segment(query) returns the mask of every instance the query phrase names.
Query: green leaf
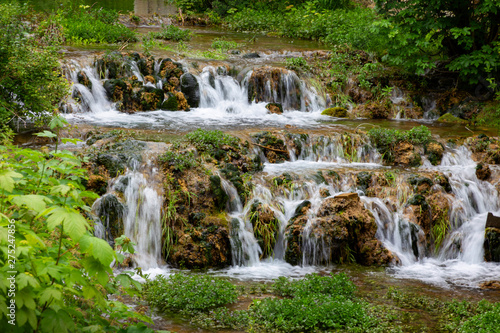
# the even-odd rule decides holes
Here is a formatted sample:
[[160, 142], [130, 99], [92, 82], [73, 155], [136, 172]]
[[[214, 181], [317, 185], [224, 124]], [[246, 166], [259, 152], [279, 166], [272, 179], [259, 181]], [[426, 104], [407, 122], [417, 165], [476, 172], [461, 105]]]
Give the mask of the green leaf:
[[57, 137], [57, 135], [49, 131], [45, 130], [45, 131], [33, 134], [39, 137], [44, 137], [53, 138]]
[[24, 288], [26, 289], [21, 289], [17, 291], [15, 297], [16, 305], [18, 309], [22, 308], [24, 306], [28, 308], [29, 309], [34, 309], [36, 308], [36, 304], [34, 300], [34, 294], [33, 290]]
[[83, 265], [85, 269], [86, 269], [90, 276], [96, 276], [97, 280], [101, 285], [105, 286], [109, 280], [108, 270], [109, 271], [111, 271], [109, 265], [106, 265], [102, 264], [100, 260], [98, 260], [93, 257], [86, 257], [82, 262]]
[[64, 230], [73, 240], [77, 241], [85, 234], [86, 230], [90, 227], [84, 217], [79, 214], [76, 210], [59, 207], [48, 213], [49, 217], [47, 219], [47, 226], [49, 230], [53, 230], [59, 225], [64, 224]]
[[12, 203], [13, 203], [21, 208], [24, 204], [28, 209], [35, 211], [36, 213], [40, 213], [41, 211], [45, 210], [46, 206], [47, 203], [51, 203], [52, 201], [48, 198], [44, 196], [40, 195], [20, 195], [12, 198]]
[[111, 247], [105, 240], [89, 235], [84, 235], [80, 240], [80, 247], [83, 252], [87, 252], [96, 259], [100, 261], [104, 266], [109, 266], [115, 257], [115, 252]]
[[14, 185], [15, 181], [13, 180], [16, 178], [23, 178], [23, 175], [13, 171], [9, 169], [2, 169], [4, 170], [0, 170], [0, 189], [4, 190], [8, 192], [12, 192]]
[[49, 287], [41, 292], [39, 303], [40, 304], [42, 305], [46, 303], [48, 304], [53, 300], [61, 300], [62, 298], [62, 294], [60, 291], [53, 287]]
[[61, 310], [57, 311], [57, 312], [51, 309], [47, 309], [42, 315], [43, 317], [40, 325], [42, 328], [43, 332], [52, 332], [65, 333], [69, 331], [74, 331], [75, 327], [74, 323], [72, 319], [65, 310]]
[[67, 196], [65, 195], [73, 189], [70, 186], [66, 185], [58, 185], [51, 188], [50, 193], [55, 195], [59, 194], [63, 196]]
[[16, 279], [18, 290], [20, 290], [28, 286], [29, 285], [33, 287], [33, 288], [37, 288], [40, 286], [39, 283], [34, 276], [31, 275], [26, 273], [21, 273], [16, 276]]
[[64, 145], [65, 144], [69, 142], [76, 145], [78, 141], [79, 142], [82, 142], [82, 140], [74, 138], [73, 139], [67, 138], [62, 138], [61, 141]]

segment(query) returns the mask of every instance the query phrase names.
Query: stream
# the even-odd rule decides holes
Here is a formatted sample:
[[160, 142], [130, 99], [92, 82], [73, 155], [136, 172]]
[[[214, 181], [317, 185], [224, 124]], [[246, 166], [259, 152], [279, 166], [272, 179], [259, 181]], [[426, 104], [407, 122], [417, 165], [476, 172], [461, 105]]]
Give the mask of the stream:
[[[264, 163], [263, 170], [253, 175], [254, 187], [246, 204], [242, 203], [234, 185], [222, 177], [222, 187], [230, 199], [226, 211], [228, 220], [236, 221], [231, 232], [232, 265], [224, 269], [209, 269], [209, 274], [227, 277], [238, 283], [273, 280], [281, 276], [297, 278], [313, 272], [346, 271], [362, 291], [376, 289], [374, 285], [397, 286], [415, 290], [428, 289], [429, 293], [443, 297], [451, 295], [467, 299], [487, 298], [498, 301], [498, 292], [479, 290], [480, 283], [500, 279], [500, 263], [484, 262], [484, 231], [488, 211], [500, 217], [500, 198], [497, 187], [476, 177], [476, 164], [466, 146], [447, 144], [440, 164], [433, 166], [425, 157], [421, 167], [390, 167], [383, 165], [381, 155], [367, 142], [359, 142], [349, 157], [345, 153], [342, 132], [379, 126], [406, 130], [425, 123], [434, 135], [444, 140], [474, 134], [464, 126], [439, 124], [429, 119], [417, 120], [354, 120], [336, 119], [320, 114], [328, 105], [328, 96], [308, 79], [299, 78], [293, 71], [283, 69], [277, 87], [263, 81], [263, 101], [248, 100], [250, 79], [253, 72], [266, 65], [277, 66], [288, 56], [321, 48], [319, 44], [260, 36], [253, 48], [262, 57], [254, 60], [236, 57], [223, 61], [214, 61], [184, 58], [179, 60], [185, 72], [193, 73], [199, 83], [200, 105], [188, 112], [155, 110], [129, 114], [118, 111], [115, 104], [108, 99], [101, 79], [91, 61], [101, 51], [76, 49], [69, 50], [67, 58], [69, 76], [74, 83], [72, 90], [80, 95], [80, 104], [74, 101], [67, 104], [74, 112], [63, 114], [71, 124], [89, 128], [123, 129], [151, 134], [179, 136], [199, 128], [220, 130], [245, 138], [250, 134], [264, 130], [287, 131], [296, 135], [294, 142], [302, 147], [299, 154], [291, 145], [286, 146], [291, 160], [281, 163], [269, 163], [262, 148], [253, 147]], [[377, 226], [376, 237], [400, 262], [383, 269], [334, 265], [328, 262], [332, 246], [314, 232], [320, 208], [327, 199], [346, 193], [357, 193], [364, 208], [374, 215]], [[167, 265], [161, 259], [161, 224], [162, 194], [155, 180], [156, 168], [146, 163], [129, 169], [110, 184], [107, 192], [122, 191], [127, 208], [124, 212], [124, 233], [138, 245], [136, 262], [149, 277], [161, 274], [167, 275], [179, 271]], [[449, 202], [448, 216], [451, 227], [438, 252], [429, 253], [421, 240], [422, 230], [408, 218], [405, 197], [409, 191], [408, 178], [415, 173], [446, 175], [452, 190], [446, 193], [438, 184], [430, 188]], [[255, 237], [250, 219], [250, 211], [255, 201], [267, 207], [280, 223], [272, 257], [261, 259], [263, 251]], [[310, 202], [302, 238], [303, 256], [295, 266], [286, 261], [287, 246], [286, 229], [296, 210], [305, 200]], [[356, 176], [363, 172], [394, 174], [393, 192], [369, 197], [356, 183]], [[193, 30], [198, 35], [191, 43], [208, 48], [207, 41], [222, 32], [205, 28]], [[272, 179], [286, 173], [292, 177], [288, 188], [276, 188]], [[284, 114], [270, 114], [266, 108], [268, 102], [282, 103]], [[92, 83], [92, 90], [78, 82], [77, 73], [83, 70]], [[224, 34], [238, 42], [250, 37], [243, 34]], [[152, 52], [157, 58], [174, 55], [157, 50]], [[493, 175], [500, 175], [499, 165], [491, 165]], [[317, 175], [327, 175], [334, 172], [339, 178], [324, 177], [318, 181]], [[495, 135], [491, 130], [486, 129], [480, 133]], [[104, 221], [98, 232], [104, 236]], [[221, 68], [234, 68], [231, 73]], [[98, 209], [102, 199], [93, 206]]]

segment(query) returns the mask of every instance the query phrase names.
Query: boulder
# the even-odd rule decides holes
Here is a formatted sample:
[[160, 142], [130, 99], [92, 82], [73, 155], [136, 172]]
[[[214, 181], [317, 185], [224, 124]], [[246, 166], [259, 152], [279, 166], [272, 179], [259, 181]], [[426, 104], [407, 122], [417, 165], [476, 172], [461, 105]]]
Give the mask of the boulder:
[[269, 103], [266, 105], [266, 109], [269, 110], [269, 113], [274, 114], [282, 114], [283, 112], [283, 108], [281, 104], [279, 103]]
[[491, 175], [491, 171], [488, 165], [487, 165], [480, 163], [476, 165], [476, 175], [479, 180], [481, 180], [485, 181], [489, 179]]
[[200, 101], [200, 91], [199, 84], [196, 78], [193, 74], [187, 73], [180, 76], [180, 83], [181, 91], [184, 95], [190, 107], [199, 107]]
[[344, 118], [348, 116], [347, 111], [344, 107], [334, 107], [326, 109], [320, 114], [324, 115], [331, 116], [331, 117]]

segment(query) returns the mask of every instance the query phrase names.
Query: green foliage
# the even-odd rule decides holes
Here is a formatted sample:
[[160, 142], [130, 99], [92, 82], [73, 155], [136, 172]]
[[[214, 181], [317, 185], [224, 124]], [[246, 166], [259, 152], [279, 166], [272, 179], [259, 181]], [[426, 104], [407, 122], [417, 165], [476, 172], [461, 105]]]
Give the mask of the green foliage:
[[127, 271], [114, 277], [110, 265], [114, 259], [120, 259], [106, 241], [92, 236], [92, 226], [84, 216], [91, 209], [85, 204], [86, 200], [95, 199], [98, 195], [84, 190], [82, 183], [88, 172], [81, 167], [82, 162], [69, 151], [37, 151], [8, 146], [0, 146], [1, 165], [0, 170], [0, 298], [4, 305], [11, 298], [7, 277], [15, 275], [16, 326], [7, 324], [5, 310], [0, 312], [0, 330], [12, 332], [57, 332], [80, 331], [92, 326], [99, 331], [118, 330], [137, 320], [151, 321], [146, 317], [138, 314], [119, 302], [108, 300], [107, 295], [118, 292], [118, 287], [126, 288], [127, 292], [134, 293], [129, 287], [141, 288], [140, 284], [133, 280]]
[[306, 71], [310, 70], [310, 68], [306, 60], [302, 57], [299, 57], [295, 58], [286, 58], [285, 63], [285, 67], [288, 69], [293, 70], [297, 72]]
[[223, 146], [227, 145], [233, 147], [238, 148], [240, 140], [236, 137], [226, 134], [219, 130], [209, 130], [197, 129], [197, 130], [186, 135], [187, 140], [197, 148], [201, 152], [207, 152], [208, 154], [217, 158]]
[[459, 327], [458, 332], [463, 333], [488, 332], [493, 332], [497, 331], [500, 327], [500, 303], [497, 303], [488, 310], [481, 313], [465, 321], [461, 327]]
[[161, 311], [169, 311], [180, 312], [178, 311], [195, 312], [204, 311], [236, 301], [237, 295], [235, 287], [230, 283], [219, 278], [206, 275], [187, 275], [180, 273], [168, 276], [170, 277], [159, 276], [154, 280], [148, 280], [145, 285], [145, 296], [150, 305], [155, 307]]
[[306, 296], [310, 294], [323, 294], [328, 295], [332, 294], [344, 296], [349, 298], [353, 298], [356, 287], [346, 274], [342, 273], [338, 274], [332, 274], [329, 276], [321, 276], [314, 274], [306, 275], [304, 279], [298, 280], [294, 280], [283, 277], [277, 279], [272, 286], [272, 288], [277, 295], [291, 297]]
[[188, 29], [181, 29], [178, 27], [173, 25], [170, 25], [166, 26], [162, 26], [162, 30], [158, 32], [154, 32], [150, 34], [156, 39], [170, 40], [178, 42], [179, 41], [189, 41], [192, 37], [193, 33]]
[[171, 151], [167, 151], [159, 156], [158, 159], [159, 164], [165, 167], [169, 168], [174, 171], [181, 172], [194, 167], [197, 165], [197, 162], [194, 155], [192, 151], [180, 152]]
[[95, 6], [80, 6], [77, 8], [70, 6], [65, 10], [60, 10], [57, 14], [59, 18], [67, 41], [74, 44], [112, 43], [127, 42], [133, 42], [137, 40], [136, 34], [125, 26], [118, 22], [118, 12], [113, 10], [109, 10]]
[[447, 68], [460, 74], [462, 78], [470, 83], [475, 84], [482, 78], [491, 78], [500, 79], [500, 44], [498, 40], [498, 13], [500, 9], [500, 3], [496, 0], [486, 0], [472, 3], [467, 0], [448, 1], [438, 0], [430, 0], [391, 1], [377, 0], [377, 5], [380, 11], [388, 16], [391, 20], [380, 24], [386, 29], [391, 40], [390, 47], [386, 59], [394, 63], [403, 65], [412, 70], [422, 73], [427, 69], [436, 67], [435, 60], [445, 59], [447, 63]]
[[215, 38], [212, 42], [211, 47], [214, 49], [219, 50], [224, 53], [230, 50], [231, 49], [235, 49], [239, 46], [238, 45], [237, 43], [233, 41], [228, 41], [224, 37], [220, 38]]
[[[61, 73], [60, 65], [58, 61], [58, 55], [55, 49], [39, 45], [33, 34], [35, 28], [30, 24], [25, 22], [26, 7], [14, 4], [5, 3], [0, 5], [0, 29], [2, 33], [0, 37], [0, 116], [3, 125], [9, 123], [12, 118], [19, 118], [23, 120], [30, 119], [39, 125], [47, 121], [69, 90], [68, 84]], [[14, 127], [11, 121], [10, 126]]]
[[307, 275], [304, 279], [296, 281], [281, 277], [274, 283], [273, 288], [278, 295], [292, 297], [283, 299], [269, 298], [254, 301], [251, 308], [251, 317], [256, 326], [263, 330], [296, 331], [327, 330], [347, 328], [369, 327], [372, 320], [367, 314], [363, 305], [354, 299], [355, 286], [344, 273], [322, 277], [316, 274]]

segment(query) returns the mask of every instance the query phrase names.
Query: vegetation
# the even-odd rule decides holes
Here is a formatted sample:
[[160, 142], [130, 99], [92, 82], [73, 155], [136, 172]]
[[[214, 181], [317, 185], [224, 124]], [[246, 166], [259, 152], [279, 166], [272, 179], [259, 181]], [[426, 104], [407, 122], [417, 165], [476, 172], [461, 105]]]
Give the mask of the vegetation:
[[197, 130], [186, 135], [187, 140], [192, 144], [201, 152], [205, 152], [212, 156], [216, 157], [220, 154], [226, 154], [221, 152], [223, 146], [228, 145], [226, 146], [237, 147], [239, 146], [239, 138], [226, 134], [219, 130], [209, 130], [197, 129]]
[[145, 292], [146, 300], [153, 306], [162, 311], [172, 311], [176, 312], [183, 311], [189, 313], [204, 311], [236, 301], [237, 295], [235, 288], [232, 284], [219, 278], [213, 277], [206, 275], [187, 275], [180, 273], [166, 277], [160, 276], [153, 280], [148, 280], [145, 285]]
[[180, 29], [179, 27], [172, 25], [164, 26], [163, 24], [161, 31], [157, 32], [153, 32], [152, 31], [151, 36], [156, 39], [171, 40], [176, 42], [181, 41], [189, 41], [192, 37], [193, 33], [190, 30], [186, 29]]
[[[131, 279], [132, 272], [123, 272], [115, 277], [110, 266], [113, 260], [123, 261], [123, 256], [116, 254], [106, 241], [93, 236], [93, 225], [85, 218], [90, 209], [87, 204], [95, 199], [97, 195], [84, 189], [82, 182], [86, 177], [87, 171], [81, 168], [82, 161], [67, 151], [56, 151], [23, 149], [7, 144], [0, 147], [0, 155], [3, 162], [0, 168], [0, 263], [0, 299], [3, 304], [9, 304], [15, 298], [16, 326], [8, 325], [6, 307], [0, 313], [0, 327], [3, 332], [65, 332], [80, 331], [92, 326], [95, 330], [116, 331], [125, 331], [127, 326], [152, 332], [142, 324], [133, 324], [139, 320], [151, 322], [146, 316], [131, 310], [121, 302], [108, 300], [108, 295], [122, 291], [132, 295], [142, 288], [140, 284]], [[125, 241], [121, 242], [123, 252], [134, 252], [129, 243]], [[8, 279], [13, 276], [11, 271], [15, 271], [15, 287], [13, 291]], [[48, 137], [51, 132], [47, 131], [41, 135]]]
[[88, 6], [80, 5], [79, 7], [73, 6], [69, 6], [62, 10], [59, 10], [53, 20], [61, 25], [64, 36], [67, 42], [75, 44], [111, 43], [128, 42], [133, 42], [137, 40], [136, 34], [125, 26], [118, 22], [118, 12], [101, 8], [97, 6]]
[[56, 50], [42, 44], [33, 34], [35, 30], [34, 26], [23, 22], [30, 19], [25, 7], [15, 4], [5, 3], [0, 5], [0, 28], [1, 32], [0, 41], [0, 132], [7, 130], [6, 124], [15, 129], [15, 120], [22, 125], [27, 121], [34, 122], [39, 125], [47, 122], [58, 107], [59, 103], [68, 93], [69, 87], [62, 75]]

